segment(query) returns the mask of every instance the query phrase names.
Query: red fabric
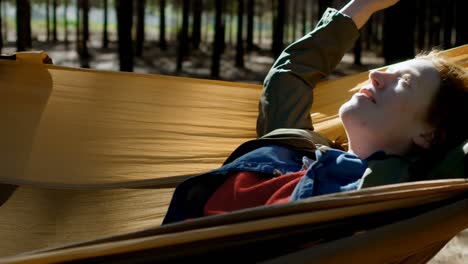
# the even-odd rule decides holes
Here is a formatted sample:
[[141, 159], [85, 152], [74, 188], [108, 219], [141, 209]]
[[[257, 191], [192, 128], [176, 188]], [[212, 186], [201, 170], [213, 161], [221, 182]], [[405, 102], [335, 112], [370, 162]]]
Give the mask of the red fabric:
[[286, 174], [272, 178], [266, 177], [259, 173], [251, 172], [239, 172], [231, 176], [218, 188], [205, 205], [204, 212], [204, 216], [220, 214], [237, 210], [263, 205], [267, 205], [288, 202], [291, 195], [297, 183], [306, 171], [302, 170], [297, 172]]

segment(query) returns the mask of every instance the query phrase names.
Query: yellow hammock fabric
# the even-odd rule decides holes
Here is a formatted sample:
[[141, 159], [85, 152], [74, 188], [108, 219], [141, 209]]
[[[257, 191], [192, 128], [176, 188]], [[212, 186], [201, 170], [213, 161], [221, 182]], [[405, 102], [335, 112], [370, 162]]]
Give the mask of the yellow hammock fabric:
[[[38, 63], [42, 53], [15, 61], [0, 61], [0, 113], [5, 129], [0, 130], [0, 144], [4, 150], [0, 156], [2, 172], [0, 182], [22, 185], [78, 189], [128, 187], [148, 184], [172, 186], [186, 176], [217, 168], [234, 149], [242, 143], [255, 137], [255, 125], [261, 86], [226, 82], [152, 75], [74, 69]], [[315, 103], [312, 109], [316, 130], [331, 138], [345, 135], [337, 115], [339, 106], [355, 92], [351, 87], [367, 78], [367, 72], [328, 82], [321, 82], [315, 91]], [[454, 60], [465, 62], [468, 55], [467, 45], [447, 52]]]
[[[255, 124], [261, 87], [256, 85], [142, 74], [107, 72], [69, 68], [42, 64], [43, 54], [18, 54], [17, 61], [0, 61], [0, 109], [3, 127], [0, 131], [0, 145], [4, 148], [0, 157], [1, 171], [0, 182], [21, 186], [14, 190], [8, 185], [0, 185], [1, 193], [12, 193], [0, 207], [0, 256], [6, 256], [0, 262], [53, 262], [126, 252], [164, 246], [180, 245], [192, 241], [206, 241], [208, 245], [214, 234], [225, 236], [295, 226], [298, 216], [306, 224], [319, 224], [355, 214], [386, 211], [397, 208], [422, 206], [437, 201], [444, 201], [465, 193], [468, 188], [465, 180], [449, 180], [380, 187], [348, 194], [341, 194], [316, 198], [297, 212], [291, 213], [290, 205], [266, 210], [253, 210], [252, 216], [239, 211], [241, 221], [234, 223], [237, 234], [231, 234], [233, 228], [222, 217], [186, 223], [174, 228], [159, 227], [175, 185], [186, 177], [218, 167], [237, 145], [255, 137]], [[333, 139], [344, 134], [336, 114], [339, 106], [355, 92], [351, 87], [367, 78], [367, 72], [320, 83], [315, 91], [315, 103], [312, 109], [316, 130]], [[443, 234], [439, 234], [434, 248], [438, 249], [468, 224], [467, 213], [452, 217], [454, 221]], [[454, 60], [468, 67], [468, 45], [445, 51]], [[130, 234], [128, 239], [119, 237], [41, 253], [40, 249], [119, 235]], [[466, 201], [457, 203], [460, 212], [466, 212]], [[120, 187], [149, 187], [155, 189], [128, 189]], [[398, 253], [387, 252], [389, 259]], [[20, 254], [31, 250], [40, 250], [28, 254]], [[257, 219], [255, 223], [242, 220]], [[149, 235], [141, 230], [150, 230]]]

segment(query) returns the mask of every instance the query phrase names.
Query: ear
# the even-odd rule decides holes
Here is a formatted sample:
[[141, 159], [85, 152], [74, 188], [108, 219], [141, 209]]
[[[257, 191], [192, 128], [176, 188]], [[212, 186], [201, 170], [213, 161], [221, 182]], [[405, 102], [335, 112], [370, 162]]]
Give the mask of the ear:
[[418, 134], [412, 138], [414, 143], [419, 146], [425, 149], [427, 149], [431, 146], [434, 139], [434, 129], [428, 129]]

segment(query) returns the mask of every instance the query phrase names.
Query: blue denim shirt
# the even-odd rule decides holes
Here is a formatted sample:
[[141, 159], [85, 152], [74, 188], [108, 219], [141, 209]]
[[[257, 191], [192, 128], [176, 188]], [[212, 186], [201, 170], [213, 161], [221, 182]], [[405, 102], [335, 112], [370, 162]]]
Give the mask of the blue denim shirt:
[[313, 196], [357, 189], [360, 185], [363, 173], [367, 167], [367, 160], [362, 160], [353, 154], [330, 148], [323, 148], [315, 150], [315, 157], [307, 157], [303, 152], [287, 146], [273, 144], [259, 147], [242, 155], [217, 169], [201, 175], [190, 178], [177, 186], [163, 224], [180, 221], [188, 218], [201, 217], [204, 205], [211, 195], [229, 176], [230, 172], [245, 171], [260, 173], [273, 177], [301, 170], [307, 169], [306, 173], [301, 179], [292, 193], [291, 201], [302, 199]]
[[277, 176], [306, 169], [306, 173], [301, 179], [294, 190], [291, 197], [291, 201], [302, 199], [313, 196], [345, 191], [355, 190], [359, 188], [364, 172], [368, 165], [367, 160], [362, 160], [354, 154], [331, 148], [322, 148], [315, 151], [315, 160], [308, 157], [297, 151], [285, 146], [269, 145], [254, 150], [243, 155], [232, 162], [212, 171], [212, 173], [224, 173], [232, 171], [247, 171], [268, 174]]
[[311, 161], [308, 157], [304, 157], [303, 161], [305, 169], [307, 169], [306, 173], [297, 184], [289, 200], [293, 201], [319, 195], [327, 194], [346, 191], [357, 190], [361, 184], [363, 174], [368, 166], [367, 160], [363, 160], [354, 154], [335, 149], [328, 148], [316, 150], [316, 159]]

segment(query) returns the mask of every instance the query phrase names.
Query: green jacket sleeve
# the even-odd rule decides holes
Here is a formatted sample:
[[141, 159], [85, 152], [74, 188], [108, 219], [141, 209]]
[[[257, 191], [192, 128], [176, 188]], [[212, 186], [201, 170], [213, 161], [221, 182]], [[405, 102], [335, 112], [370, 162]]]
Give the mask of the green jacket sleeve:
[[347, 51], [352, 48], [359, 35], [358, 29], [351, 18], [330, 7], [324, 14], [314, 30], [286, 48], [273, 65], [264, 81], [263, 89], [259, 104], [259, 113], [257, 121], [257, 135], [260, 137], [278, 128], [291, 128], [313, 130], [312, 121], [309, 113], [313, 102], [313, 88], [318, 81], [331, 73]]

